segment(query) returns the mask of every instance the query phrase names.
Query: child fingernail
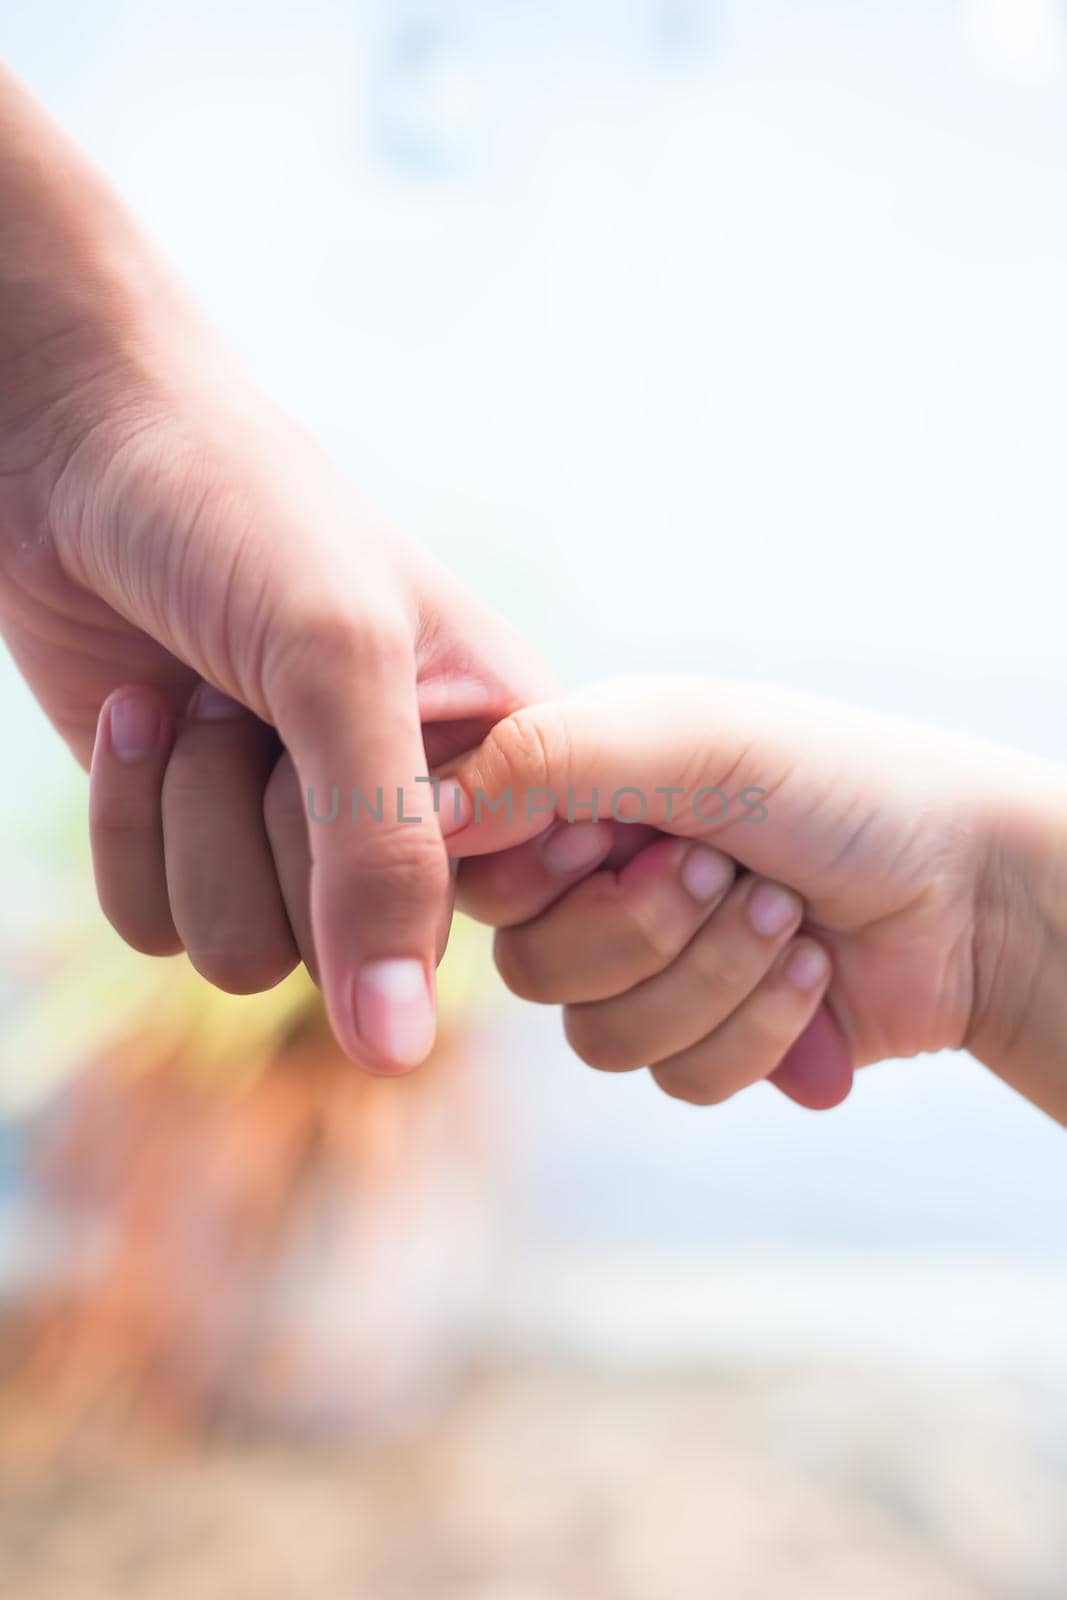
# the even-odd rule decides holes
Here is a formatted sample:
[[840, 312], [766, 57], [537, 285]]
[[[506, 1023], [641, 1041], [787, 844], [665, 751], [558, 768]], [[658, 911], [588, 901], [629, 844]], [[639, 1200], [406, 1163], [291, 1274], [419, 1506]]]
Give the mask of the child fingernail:
[[549, 871], [561, 875], [572, 873], [590, 867], [604, 858], [610, 845], [610, 831], [605, 824], [588, 822], [560, 825], [547, 835], [541, 849], [542, 860]]
[[780, 934], [800, 915], [801, 907], [798, 898], [789, 890], [777, 884], [759, 883], [749, 897], [747, 910], [750, 923], [755, 932], [764, 937], [773, 937]]
[[194, 701], [193, 714], [198, 720], [222, 720], [243, 714], [244, 708], [238, 702], [206, 682], [200, 685]]
[[685, 855], [681, 869], [681, 879], [688, 892], [699, 902], [706, 903], [712, 900], [727, 887], [733, 875], [733, 862], [718, 851], [702, 846], [693, 846]]
[[117, 700], [110, 707], [108, 719], [112, 751], [123, 764], [131, 764], [144, 759], [155, 751], [160, 734], [160, 720], [158, 706], [149, 696], [131, 694]]
[[789, 958], [786, 969], [788, 980], [801, 990], [810, 991], [819, 986], [826, 978], [829, 968], [829, 958], [819, 945], [806, 944], [797, 948]]

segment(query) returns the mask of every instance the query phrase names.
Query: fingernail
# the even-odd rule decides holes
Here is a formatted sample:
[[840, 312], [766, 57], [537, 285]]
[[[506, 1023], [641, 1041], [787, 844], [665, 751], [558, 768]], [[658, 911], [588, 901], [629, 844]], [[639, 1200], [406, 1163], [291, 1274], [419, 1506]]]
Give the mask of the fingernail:
[[686, 852], [681, 869], [681, 877], [683, 884], [693, 898], [702, 903], [711, 902], [729, 883], [733, 874], [733, 863], [720, 852], [704, 846], [694, 846]]
[[421, 962], [408, 959], [387, 959], [369, 963], [359, 973], [356, 990], [355, 1021], [359, 1037], [379, 1055], [399, 1066], [412, 1068], [426, 1059], [434, 1044], [436, 1024], [433, 998], [426, 972]]
[[200, 685], [194, 701], [193, 714], [199, 720], [221, 720], [243, 714], [244, 708], [238, 702], [206, 682]]
[[160, 720], [158, 706], [149, 696], [131, 694], [113, 702], [109, 712], [110, 743], [114, 754], [123, 764], [131, 764], [146, 758], [156, 750], [160, 731]]
[[789, 959], [786, 970], [788, 978], [794, 985], [802, 990], [811, 990], [817, 987], [826, 977], [830, 963], [825, 952], [818, 945], [806, 944], [795, 950]]
[[541, 849], [542, 860], [550, 872], [562, 875], [573, 873], [589, 867], [604, 858], [610, 846], [611, 831], [604, 823], [587, 823], [561, 824], [547, 835]]
[[786, 888], [770, 883], [759, 883], [750, 895], [747, 908], [750, 924], [757, 933], [765, 937], [772, 937], [784, 931], [800, 914], [800, 904], [796, 896]]
[[471, 818], [471, 804], [465, 792], [456, 780], [447, 778], [441, 781], [438, 788], [437, 807], [439, 825], [442, 836], [447, 837], [467, 825]]

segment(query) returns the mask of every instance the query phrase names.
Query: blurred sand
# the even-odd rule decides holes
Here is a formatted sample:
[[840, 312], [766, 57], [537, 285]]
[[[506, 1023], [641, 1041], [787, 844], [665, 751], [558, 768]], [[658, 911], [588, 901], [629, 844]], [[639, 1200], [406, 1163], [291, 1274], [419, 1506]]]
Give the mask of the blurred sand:
[[279, 1448], [239, 1442], [80, 1467], [68, 1462], [27, 1477], [6, 1467], [0, 1498], [0, 1593], [24, 1600], [433, 1600], [958, 1600], [1052, 1600], [1067, 1593], [1067, 1399], [1014, 1382], [954, 1383], [867, 1371], [649, 1376], [568, 1368], [485, 1373], [422, 1432], [360, 1450]]

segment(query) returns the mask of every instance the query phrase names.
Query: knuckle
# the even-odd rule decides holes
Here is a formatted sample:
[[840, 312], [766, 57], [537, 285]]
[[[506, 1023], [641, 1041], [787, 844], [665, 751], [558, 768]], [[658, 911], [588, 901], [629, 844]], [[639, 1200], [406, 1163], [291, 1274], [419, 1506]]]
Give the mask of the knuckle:
[[414, 649], [410, 633], [401, 616], [375, 617], [358, 632], [347, 659], [352, 661], [356, 670], [379, 678], [414, 669]]
[[681, 942], [662, 905], [649, 898], [632, 896], [623, 900], [621, 907], [624, 919], [621, 931], [627, 936], [627, 941], [635, 955], [652, 962], [658, 968], [665, 966], [676, 957]]
[[710, 937], [705, 941], [697, 941], [694, 951], [695, 980], [706, 1002], [723, 1014], [730, 1012], [751, 989], [760, 975], [754, 968], [748, 952], [743, 944], [725, 946], [718, 938]]
[[392, 879], [409, 879], [415, 883], [425, 877], [448, 879], [448, 859], [441, 840], [431, 827], [420, 825], [375, 826], [372, 834], [374, 849], [367, 852], [360, 863], [360, 871], [369, 876], [377, 873]]
[[370, 616], [332, 598], [312, 605], [305, 604], [287, 613], [287, 620], [268, 647], [264, 665], [264, 687], [268, 703], [281, 705], [293, 716], [335, 694], [337, 683], [351, 683], [371, 676], [376, 680], [407, 670], [413, 663], [413, 644], [400, 607], [386, 609]]
[[197, 748], [196, 741], [180, 737], [172, 752], [164, 775], [161, 792], [162, 805], [165, 812], [202, 798], [215, 781], [215, 770], [211, 761], [205, 758], [205, 751]]
[[638, 973], [649, 974], [660, 970], [675, 959], [684, 940], [675, 930], [669, 910], [653, 895], [628, 893], [614, 872], [608, 870], [595, 873], [573, 891], [575, 914], [578, 909], [590, 929], [595, 931], [596, 966], [606, 975], [610, 973], [633, 982]]
[[783, 984], [754, 1002], [747, 1030], [747, 1055], [751, 1061], [767, 1072], [774, 1070], [796, 1033], [797, 998], [803, 998]]
[[156, 832], [160, 822], [160, 810], [158, 797], [154, 796], [149, 800], [144, 797], [110, 795], [105, 799], [94, 796], [90, 808], [90, 830], [94, 839], [116, 839], [120, 841]]
[[439, 903], [451, 886], [448, 859], [440, 840], [431, 830], [424, 828], [386, 829], [375, 827], [373, 851], [365, 849], [352, 864], [349, 876], [352, 890], [364, 908], [373, 907], [376, 913], [396, 919]]
[[569, 771], [569, 738], [563, 718], [555, 707], [546, 704], [513, 711], [492, 729], [487, 741], [489, 753], [498, 758], [506, 774], [519, 778], [527, 788], [550, 788], [554, 778]]

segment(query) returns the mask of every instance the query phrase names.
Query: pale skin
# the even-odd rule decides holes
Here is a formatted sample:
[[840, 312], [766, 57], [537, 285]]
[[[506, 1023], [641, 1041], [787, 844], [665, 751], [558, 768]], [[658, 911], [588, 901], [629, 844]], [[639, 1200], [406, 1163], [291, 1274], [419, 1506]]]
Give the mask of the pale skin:
[[[520, 995], [563, 1005], [568, 1038], [587, 1063], [610, 1071], [647, 1067], [666, 1093], [699, 1104], [712, 1104], [771, 1074], [809, 1104], [831, 1104], [848, 1092], [853, 1067], [940, 1050], [968, 1050], [1051, 1116], [1067, 1124], [1067, 778], [1060, 769], [1009, 751], [782, 690], [723, 681], [615, 682], [512, 714], [474, 752], [446, 769], [462, 796], [447, 846], [462, 858], [459, 904], [499, 928], [495, 949], [502, 975]], [[649, 798], [643, 827], [564, 821], [567, 798], [608, 797], [626, 785]], [[755, 825], [734, 805], [719, 822], [702, 822], [687, 804], [655, 794], [673, 786], [688, 795], [712, 785], [734, 797], [750, 787], [763, 791], [767, 817]], [[519, 796], [548, 789], [560, 798], [556, 819], [528, 813]], [[496, 799], [512, 791], [512, 817], [473, 809], [478, 792]], [[552, 862], [561, 851], [572, 872], [584, 849], [580, 884]]]

